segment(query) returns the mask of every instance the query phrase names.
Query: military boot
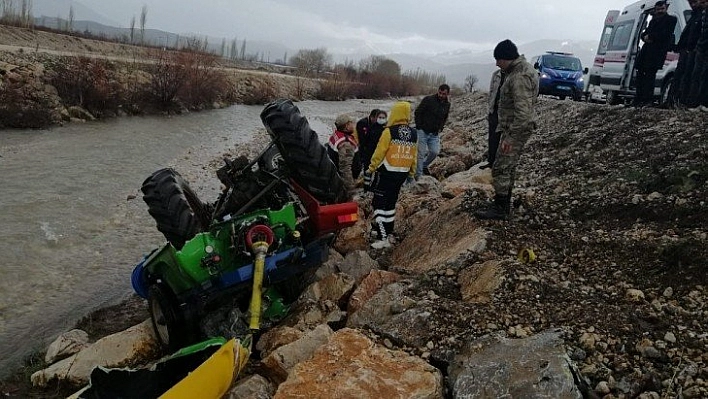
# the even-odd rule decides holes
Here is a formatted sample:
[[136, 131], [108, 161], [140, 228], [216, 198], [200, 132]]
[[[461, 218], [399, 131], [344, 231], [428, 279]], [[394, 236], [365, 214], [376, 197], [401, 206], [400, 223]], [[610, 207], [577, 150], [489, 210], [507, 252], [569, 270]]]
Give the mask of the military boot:
[[511, 205], [509, 196], [501, 195], [495, 195], [494, 202], [490, 203], [485, 209], [481, 209], [475, 212], [475, 216], [480, 219], [505, 220], [509, 219]]

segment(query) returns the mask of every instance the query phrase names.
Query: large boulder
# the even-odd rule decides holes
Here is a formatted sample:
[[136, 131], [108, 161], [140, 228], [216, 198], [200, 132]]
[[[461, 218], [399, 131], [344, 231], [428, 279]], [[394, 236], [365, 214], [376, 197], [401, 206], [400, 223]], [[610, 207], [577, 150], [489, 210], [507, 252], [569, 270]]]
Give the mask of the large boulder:
[[346, 255], [345, 259], [338, 265], [339, 271], [353, 277], [357, 282], [360, 281], [373, 270], [378, 269], [379, 265], [377, 261], [373, 260], [366, 251], [358, 250]]
[[444, 191], [450, 193], [455, 196], [459, 195], [470, 189], [476, 189], [480, 191], [484, 191], [489, 196], [493, 196], [493, 181], [491, 173], [491, 168], [480, 169], [481, 164], [478, 164], [464, 171], [451, 175], [442, 183]]
[[284, 381], [287, 378], [289, 370], [298, 363], [308, 359], [314, 354], [316, 349], [327, 342], [329, 338], [333, 333], [329, 326], [323, 324], [318, 326], [313, 330], [305, 334], [299, 339], [276, 349], [263, 359], [261, 363], [261, 372], [272, 380], [278, 382]]
[[121, 332], [104, 337], [80, 352], [54, 364], [45, 369], [35, 372], [31, 377], [32, 384], [36, 386], [45, 387], [52, 381], [59, 380], [66, 382], [72, 385], [84, 385], [88, 383], [91, 371], [96, 367], [116, 368], [133, 366], [145, 363], [150, 360], [154, 359], [159, 355], [160, 347], [155, 337], [151, 321], [147, 320], [142, 323]]
[[275, 392], [275, 388], [272, 383], [262, 376], [256, 374], [247, 377], [241, 380], [236, 382], [235, 386], [231, 389], [225, 397], [227, 399], [270, 399]]
[[350, 315], [347, 321], [347, 327], [358, 328], [366, 328], [397, 343], [402, 346], [422, 347], [429, 341], [436, 337], [430, 322], [432, 315], [430, 304], [428, 300], [418, 301], [404, 294], [409, 287], [410, 282], [403, 280], [383, 287], [360, 307], [357, 311]]
[[290, 372], [287, 380], [280, 385], [274, 397], [279, 398], [305, 397], [310, 398], [358, 398], [362, 399], [403, 398], [437, 399], [443, 396], [442, 376], [439, 370], [419, 358], [411, 356], [401, 351], [393, 351], [377, 345], [356, 330], [344, 329], [333, 334], [327, 343], [319, 348], [311, 359], [297, 364]]
[[85, 331], [74, 329], [60, 335], [56, 340], [49, 345], [47, 352], [45, 355], [45, 363], [50, 364], [77, 353], [89, 346], [89, 339], [88, 335]]
[[471, 216], [461, 207], [463, 196], [459, 196], [450, 201], [418, 223], [401, 243], [395, 247], [391, 257], [392, 268], [397, 271], [420, 274], [432, 270], [437, 270], [447, 267], [446, 263], [455, 261], [469, 252], [480, 253], [486, 249], [486, 243], [487, 231], [479, 227], [478, 221]]
[[401, 276], [399, 274], [380, 270], [372, 270], [369, 274], [365, 276], [351, 295], [348, 303], [347, 310], [350, 314], [355, 312], [358, 310], [383, 287], [400, 280]]
[[456, 356], [449, 368], [450, 384], [454, 398], [516, 398], [581, 399], [582, 395], [574, 381], [571, 361], [565, 351], [563, 341], [557, 331], [547, 331], [535, 336], [523, 339], [509, 339], [499, 336], [488, 336], [468, 343]]

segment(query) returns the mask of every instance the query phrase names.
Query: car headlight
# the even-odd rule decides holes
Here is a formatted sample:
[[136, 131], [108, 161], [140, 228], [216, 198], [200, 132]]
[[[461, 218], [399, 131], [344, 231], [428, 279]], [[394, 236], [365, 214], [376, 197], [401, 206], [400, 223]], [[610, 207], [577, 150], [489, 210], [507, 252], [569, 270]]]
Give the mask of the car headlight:
[[578, 80], [578, 82], [584, 82], [584, 78], [582, 77], [581, 76]]
[[540, 77], [543, 79], [548, 79], [549, 77], [549, 75], [545, 73], [541, 73]]

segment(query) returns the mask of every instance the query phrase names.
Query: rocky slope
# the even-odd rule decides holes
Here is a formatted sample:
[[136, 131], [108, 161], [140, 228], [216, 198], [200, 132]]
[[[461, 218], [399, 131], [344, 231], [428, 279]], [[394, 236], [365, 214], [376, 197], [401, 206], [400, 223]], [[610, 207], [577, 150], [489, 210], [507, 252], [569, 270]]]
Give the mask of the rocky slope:
[[[269, 377], [259, 385], [268, 397], [300, 392], [323, 378], [335, 378], [324, 365], [356, 361], [370, 378], [393, 378], [375, 367], [379, 358], [405, 358], [431, 383], [407, 392], [460, 397], [474, 392], [464, 371], [473, 368], [476, 351], [494, 360], [492, 338], [507, 346], [501, 365], [518, 364], [534, 346], [514, 347], [517, 342], [555, 341], [548, 333], [560, 339], [561, 354], [548, 355], [552, 360], [567, 356], [579, 371], [573, 396], [616, 398], [707, 397], [708, 357], [706, 266], [708, 256], [707, 189], [708, 121], [703, 113], [649, 109], [636, 110], [542, 98], [538, 105], [540, 128], [532, 138], [520, 162], [514, 194], [514, 215], [510, 222], [478, 221], [472, 214], [490, 195], [489, 173], [473, 167], [482, 161], [486, 146], [486, 94], [473, 94], [455, 98], [451, 120], [443, 136], [443, 154], [430, 168], [439, 181], [428, 177], [405, 189], [399, 202], [398, 243], [391, 251], [356, 252], [367, 248], [365, 223], [341, 235], [336, 247], [346, 258], [333, 253], [331, 261], [317, 272], [321, 280], [305, 292], [291, 316], [260, 347], [263, 362], [254, 359], [249, 374]], [[339, 387], [350, 386], [375, 397], [375, 388], [356, 381], [356, 375], [342, 369]], [[511, 378], [503, 380], [498, 394], [530, 388]], [[516, 257], [522, 249], [531, 249], [537, 257], [532, 263]], [[292, 345], [305, 340], [310, 348], [292, 356]], [[557, 382], [567, 368], [542, 378]], [[370, 348], [352, 355], [346, 345]], [[370, 203], [363, 197], [361, 207], [369, 212]], [[330, 354], [316, 347], [340, 349]], [[429, 369], [419, 359], [437, 368]]]
[[[706, 227], [708, 124], [705, 114], [652, 109], [636, 110], [542, 99], [537, 110], [542, 124], [521, 158], [514, 198], [515, 210], [512, 222], [480, 222], [466, 216], [480, 206], [484, 192], [473, 188], [464, 193], [449, 217], [445, 232], [471, 228], [486, 230], [487, 250], [429, 270], [415, 291], [425, 297], [428, 288], [440, 296], [434, 332], [442, 348], [455, 347], [444, 343], [448, 337], [470, 338], [501, 330], [511, 336], [523, 337], [553, 327], [563, 328], [566, 348], [598, 394], [613, 397], [659, 396], [705, 397], [708, 360], [705, 305], [708, 238]], [[484, 152], [483, 123], [473, 124], [484, 116], [483, 96], [472, 96], [456, 100], [451, 136], [461, 135], [477, 158]], [[475, 281], [465, 277], [471, 268], [476, 278], [485, 276], [479, 262], [498, 259], [498, 284], [483, 305], [464, 303], [465, 286]], [[420, 246], [424, 238], [405, 245], [417, 235], [429, 238], [430, 225], [416, 226], [414, 222], [393, 259], [399, 263], [406, 260], [405, 252]], [[539, 256], [534, 263], [517, 262], [517, 252], [529, 247]], [[449, 148], [449, 153], [464, 153], [464, 147]], [[448, 173], [433, 167], [433, 172]]]

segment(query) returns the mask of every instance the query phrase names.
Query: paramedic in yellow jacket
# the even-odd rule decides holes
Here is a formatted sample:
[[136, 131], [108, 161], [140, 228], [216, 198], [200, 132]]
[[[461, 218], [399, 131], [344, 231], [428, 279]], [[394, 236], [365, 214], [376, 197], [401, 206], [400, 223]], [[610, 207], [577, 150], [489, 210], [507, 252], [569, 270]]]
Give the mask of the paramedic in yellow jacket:
[[372, 243], [372, 247], [378, 249], [390, 247], [390, 235], [394, 232], [395, 209], [401, 187], [408, 178], [412, 180], [415, 175], [417, 155], [417, 131], [409, 126], [411, 115], [411, 106], [409, 102], [399, 101], [392, 106], [389, 116], [387, 125], [383, 132], [364, 176], [365, 184], [369, 184], [374, 194], [372, 205], [374, 212], [374, 227], [379, 239]]

